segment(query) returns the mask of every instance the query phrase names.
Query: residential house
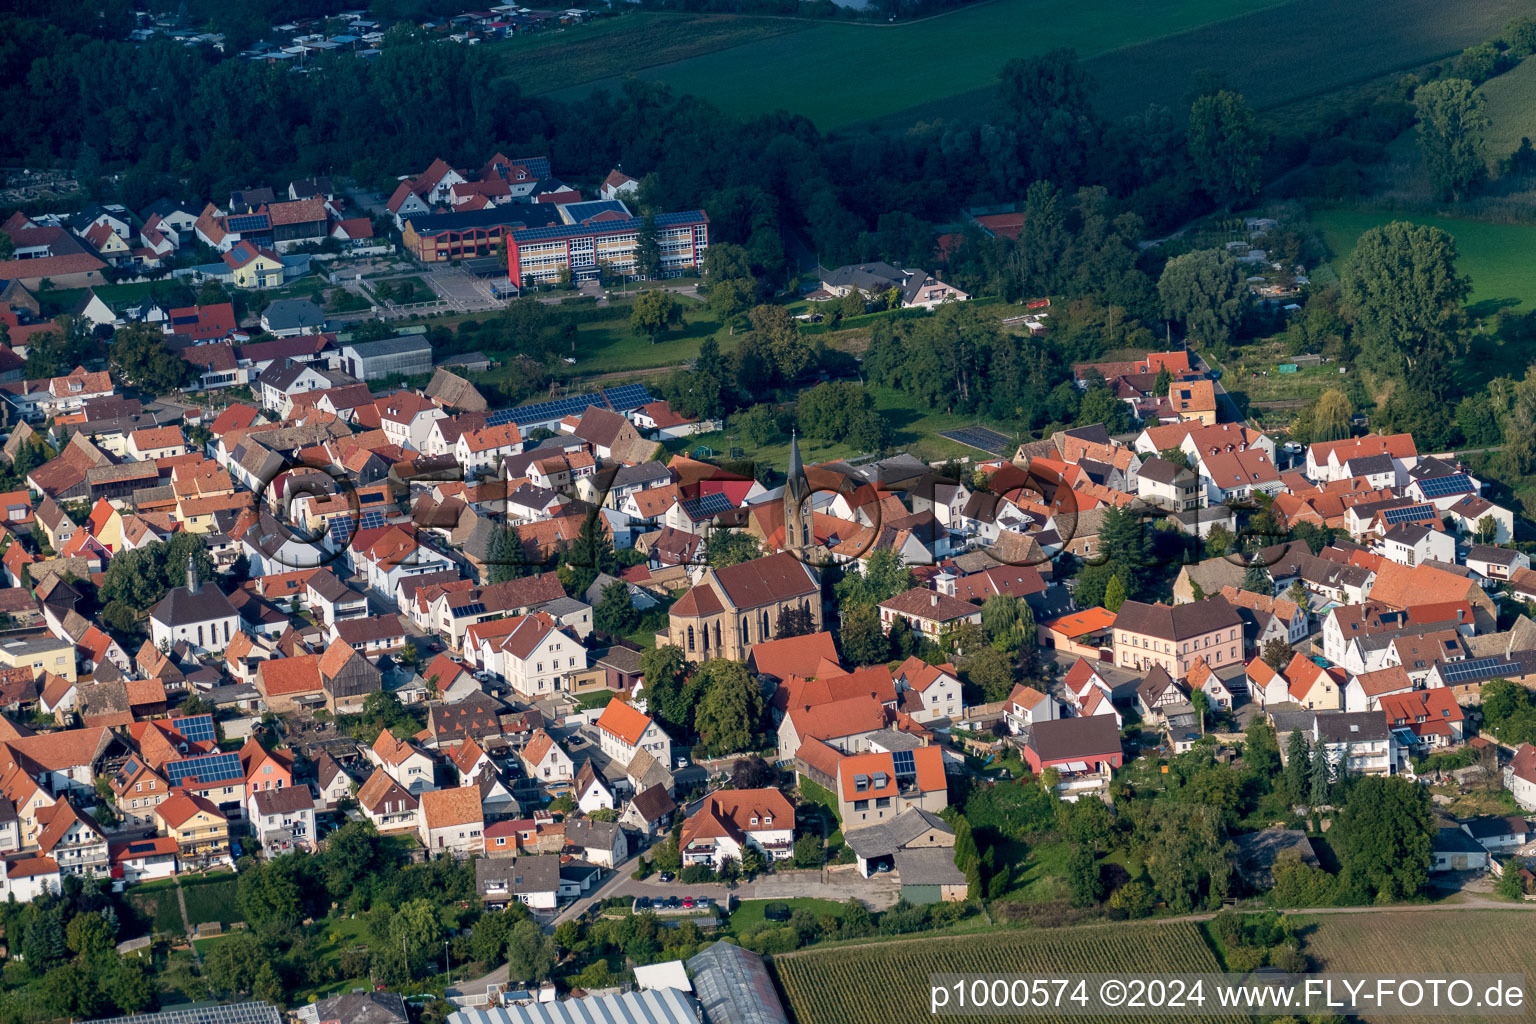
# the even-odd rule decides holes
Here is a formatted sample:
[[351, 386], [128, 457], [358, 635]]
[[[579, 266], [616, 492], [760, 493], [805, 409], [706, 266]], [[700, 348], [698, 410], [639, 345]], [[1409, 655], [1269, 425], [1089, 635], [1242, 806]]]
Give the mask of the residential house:
[[420, 801], [391, 777], [383, 768], [377, 768], [358, 791], [357, 802], [364, 816], [381, 832], [417, 831], [418, 827]]
[[1155, 665], [1162, 667], [1175, 682], [1185, 678], [1197, 658], [1202, 658], [1213, 668], [1240, 662], [1242, 653], [1242, 620], [1229, 603], [1218, 595], [1200, 601], [1172, 606], [1126, 600], [1116, 615], [1113, 630], [1114, 665], [1144, 672]]
[[270, 856], [301, 849], [312, 849], [318, 835], [315, 825], [315, 800], [307, 786], [299, 785], [256, 792], [251, 796], [248, 811], [251, 825], [258, 840]]
[[534, 912], [555, 910], [558, 904], [561, 860], [558, 856], [522, 856], [507, 858], [480, 858], [475, 861], [476, 888], [481, 900], [488, 909], [502, 908], [514, 901], [521, 902]]
[[468, 856], [482, 851], [484, 823], [480, 789], [476, 786], [463, 786], [455, 788], [429, 791], [420, 794], [420, 813], [419, 836], [424, 846], [432, 853], [450, 852], [457, 856]]
[[1112, 717], [1095, 715], [1043, 721], [1033, 724], [1024, 736], [1024, 756], [1032, 771], [1038, 774], [1048, 767], [1056, 769], [1060, 778], [1058, 789], [1063, 799], [1074, 800], [1085, 790], [1105, 786], [1113, 770], [1121, 766], [1123, 757], [1119, 728]]
[[718, 871], [728, 859], [740, 860], [748, 846], [758, 849], [769, 862], [788, 859], [793, 850], [795, 816], [793, 807], [781, 792], [774, 789], [748, 789], [744, 790], [721, 790], [707, 796], [697, 811], [684, 822], [678, 842], [684, 867], [700, 863]]
[[836, 787], [839, 819], [847, 829], [891, 820], [913, 808], [936, 813], [948, 805], [946, 781], [942, 750], [935, 746], [919, 746], [911, 750], [877, 751], [841, 757], [837, 762]]
[[535, 730], [519, 754], [529, 778], [543, 785], [554, 785], [571, 782], [574, 778], [574, 763], [562, 747], [546, 732], [541, 728]]
[[981, 611], [979, 605], [918, 586], [880, 603], [879, 611], [882, 628], [888, 633], [896, 621], [903, 621], [913, 631], [933, 640], [938, 640], [965, 623], [980, 625]]
[[203, 860], [227, 856], [229, 852], [229, 821], [225, 814], [208, 798], [177, 788], [170, 797], [155, 808], [155, 814], [165, 835], [175, 840], [181, 857]]
[[412, 742], [396, 738], [389, 729], [383, 729], [368, 751], [368, 759], [414, 796], [419, 796], [424, 792], [435, 788], [435, 761]]
[[620, 698], [611, 699], [596, 724], [600, 747], [603, 753], [619, 764], [628, 765], [639, 750], [646, 750], [662, 764], [671, 764], [671, 739], [655, 720]]

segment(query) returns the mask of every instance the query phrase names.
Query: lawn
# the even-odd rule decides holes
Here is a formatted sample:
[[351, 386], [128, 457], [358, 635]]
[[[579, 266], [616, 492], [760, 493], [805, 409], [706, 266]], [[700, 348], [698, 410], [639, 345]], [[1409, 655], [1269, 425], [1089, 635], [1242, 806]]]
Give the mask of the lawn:
[[1021, 844], [1009, 844], [1008, 856], [999, 855], [999, 861], [1015, 864], [1015, 878], [1013, 887], [1006, 897], [1009, 901], [1028, 903], [1048, 902], [1067, 898], [1071, 895], [1066, 882], [1067, 863], [1072, 851], [1072, 844], [1064, 842], [1048, 842], [1029, 846], [1027, 855], [1021, 859], [1016, 856], [1023, 848]]
[[1486, 112], [1491, 122], [1487, 140], [1489, 155], [1495, 162], [1507, 157], [1517, 150], [1523, 137], [1531, 137], [1536, 144], [1536, 58], [1527, 58], [1511, 70], [1483, 84], [1481, 89], [1487, 101]]
[[[236, 896], [237, 882], [233, 874], [225, 874], [202, 879], [191, 878], [183, 880], [182, 886], [185, 897], [188, 917], [193, 927], [206, 922], [217, 921], [226, 927], [233, 923], [244, 919], [238, 908]], [[170, 895], [174, 902], [174, 892]]]
[[1436, 226], [1455, 236], [1460, 270], [1470, 276], [1472, 284], [1471, 308], [1474, 315], [1488, 315], [1500, 309], [1528, 309], [1536, 307], [1536, 262], [1524, 255], [1536, 250], [1536, 225], [1506, 224], [1348, 208], [1316, 211], [1311, 218], [1334, 254], [1333, 269], [1340, 270], [1359, 237], [1366, 229], [1396, 220]]
[[764, 912], [767, 906], [781, 904], [788, 906], [790, 911], [805, 910], [817, 915], [829, 915], [841, 917], [845, 905], [836, 901], [811, 898], [776, 900], [753, 900], [743, 901], [731, 912], [728, 925], [731, 934], [742, 936], [765, 924]]
[[921, 21], [896, 25], [824, 22], [781, 34], [757, 23], [749, 28], [699, 25], [697, 15], [677, 37], [656, 45], [660, 16], [624, 15], [625, 25], [604, 24], [523, 43], [508, 51], [513, 77], [534, 93], [557, 87], [556, 98], [577, 99], [600, 87], [615, 91], [628, 74], [666, 83], [677, 93], [694, 93], [733, 113], [752, 115], [785, 109], [806, 115], [824, 130], [890, 117], [893, 125], [952, 116], [957, 108], [988, 117], [997, 73], [1008, 60], [1066, 46], [1076, 50], [1099, 85], [1098, 106], [1111, 117], [1140, 112], [1151, 102], [1175, 107], [1186, 97], [1195, 70], [1218, 72], [1259, 106], [1276, 105], [1433, 60], [1494, 36], [1510, 18], [1525, 11], [1523, 0], [1467, 0], [1452, 6], [1433, 0], [1399, 0], [1390, 19], [1357, 0], [1259, 0], [1236, 6], [1213, 0], [1146, 0], [1133, 6], [1111, 0], [994, 0]]
[[[1513, 907], [1509, 910], [1477, 910], [1316, 915], [1301, 932], [1317, 972], [1408, 975], [1419, 978], [1464, 976], [1473, 973], [1524, 974], [1527, 978], [1536, 977], [1536, 945], [1529, 941], [1536, 923], [1532, 910]], [[1460, 1014], [1453, 1016], [1417, 1017], [1418, 1021], [1504, 1021], [1530, 1018]], [[1369, 1023], [1390, 1019], [1366, 1013], [1357, 1019]]]

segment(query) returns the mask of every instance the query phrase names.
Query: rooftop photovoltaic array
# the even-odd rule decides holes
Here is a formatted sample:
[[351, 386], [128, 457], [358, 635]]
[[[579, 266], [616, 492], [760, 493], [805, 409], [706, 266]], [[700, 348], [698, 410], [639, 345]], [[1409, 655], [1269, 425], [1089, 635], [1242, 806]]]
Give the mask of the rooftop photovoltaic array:
[[348, 516], [340, 516], [330, 520], [329, 537], [332, 543], [338, 547], [345, 547], [349, 541], [353, 532], [353, 522]]
[[465, 617], [484, 614], [486, 610], [485, 604], [480, 602], [477, 602], [453, 609], [456, 617]]
[[892, 752], [893, 763], [895, 772], [898, 776], [915, 774], [915, 756], [912, 750], [900, 750]]
[[212, 715], [208, 714], [197, 715], [173, 718], [170, 724], [186, 739], [193, 742], [216, 742], [216, 732]]
[[219, 753], [170, 763], [166, 765], [165, 774], [168, 782], [173, 786], [180, 784], [185, 779], [190, 778], [199, 783], [243, 778], [243, 771], [238, 754], [232, 753]]
[[1487, 657], [1464, 661], [1444, 663], [1439, 672], [1446, 683], [1455, 684], [1482, 678], [1490, 678], [1508, 670], [1511, 666], [1501, 658]]
[[164, 1010], [157, 1012], [94, 1020], [91, 1024], [282, 1024], [283, 1017], [275, 1006], [267, 1002], [252, 1001], [242, 1003], [205, 1005]]
[[1420, 520], [1428, 518], [1432, 519], [1437, 517], [1436, 511], [1432, 505], [1418, 504], [1385, 510], [1382, 514], [1385, 522], [1389, 525]]
[[1417, 485], [1422, 494], [1428, 498], [1446, 497], [1454, 494], [1469, 493], [1474, 490], [1469, 477], [1464, 474], [1454, 474], [1454, 475], [1418, 481]]
[[638, 408], [652, 401], [652, 397], [644, 385], [624, 385], [619, 387], [496, 411], [487, 415], [487, 426], [499, 426], [508, 423], [527, 424], [559, 419], [569, 415], [578, 414], [593, 406], [614, 411], [621, 411]]
[[358, 530], [377, 528], [387, 525], [387, 518], [384, 510], [369, 510], [362, 512], [358, 526]]
[[722, 493], [713, 493], [686, 500], [681, 503], [685, 514], [695, 521], [702, 521], [731, 510], [736, 507], [728, 496]]
[[268, 229], [270, 225], [267, 217], [263, 215], [243, 215], [228, 217], [225, 224], [228, 231], [236, 233], [251, 231], [258, 231]]

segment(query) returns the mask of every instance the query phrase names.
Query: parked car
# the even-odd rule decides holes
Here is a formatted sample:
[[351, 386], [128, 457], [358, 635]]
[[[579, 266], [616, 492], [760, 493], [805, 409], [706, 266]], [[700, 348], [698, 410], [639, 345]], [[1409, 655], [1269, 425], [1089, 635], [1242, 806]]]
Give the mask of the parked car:
[[692, 896], [688, 896], [682, 898], [682, 905], [684, 908], [691, 909], [695, 906], [695, 900]]
[[880, 861], [875, 866], [875, 871], [878, 873], [886, 873], [893, 870], [892, 864], [888, 861]]
[[713, 905], [714, 901], [712, 897], [707, 895], [695, 897], [695, 906], [706, 908]]
[[679, 909], [682, 905], [681, 898], [674, 896], [666, 898], [665, 902], [665, 906], [670, 909]]
[[658, 875], [658, 881], [665, 883], [673, 881], [675, 877], [673, 873], [664, 871]]
[[679, 770], [689, 767], [691, 763], [689, 758], [686, 756], [678, 756], [675, 760], [675, 767]]
[[636, 911], [648, 909], [652, 906], [652, 900], [648, 897], [641, 897], [635, 898], [634, 907]]

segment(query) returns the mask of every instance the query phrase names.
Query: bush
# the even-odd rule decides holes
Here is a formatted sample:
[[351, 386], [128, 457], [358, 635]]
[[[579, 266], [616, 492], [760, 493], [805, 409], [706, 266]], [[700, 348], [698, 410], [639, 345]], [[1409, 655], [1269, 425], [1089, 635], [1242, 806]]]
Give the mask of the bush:
[[680, 881], [687, 884], [694, 884], [709, 883], [717, 881], [716, 873], [704, 865], [689, 865], [681, 870], [679, 877]]

